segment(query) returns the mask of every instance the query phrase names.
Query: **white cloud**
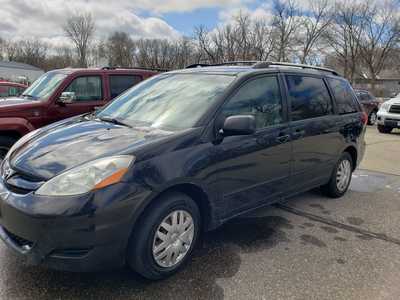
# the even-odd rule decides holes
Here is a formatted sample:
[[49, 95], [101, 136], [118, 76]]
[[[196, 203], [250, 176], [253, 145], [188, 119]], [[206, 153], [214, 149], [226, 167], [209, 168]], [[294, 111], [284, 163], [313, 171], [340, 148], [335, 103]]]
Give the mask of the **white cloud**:
[[[206, 7], [223, 7], [248, 2], [253, 0], [127, 0], [120, 0], [116, 1], [108, 0], [0, 0], [0, 37], [13, 39], [38, 38], [56, 45], [68, 42], [62, 30], [62, 25], [71, 14], [78, 12], [90, 12], [96, 21], [97, 37], [103, 38], [115, 30], [127, 31], [132, 37], [167, 38], [175, 38], [182, 35], [160, 17], [163, 13], [172, 12], [184, 12]], [[145, 12], [148, 17], [140, 16]]]

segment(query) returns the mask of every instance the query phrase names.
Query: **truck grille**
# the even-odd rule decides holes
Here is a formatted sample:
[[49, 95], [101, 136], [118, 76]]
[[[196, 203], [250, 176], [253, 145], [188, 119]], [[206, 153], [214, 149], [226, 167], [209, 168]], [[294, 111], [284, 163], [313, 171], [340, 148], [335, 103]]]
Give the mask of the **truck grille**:
[[400, 105], [391, 105], [389, 112], [391, 113], [400, 114]]

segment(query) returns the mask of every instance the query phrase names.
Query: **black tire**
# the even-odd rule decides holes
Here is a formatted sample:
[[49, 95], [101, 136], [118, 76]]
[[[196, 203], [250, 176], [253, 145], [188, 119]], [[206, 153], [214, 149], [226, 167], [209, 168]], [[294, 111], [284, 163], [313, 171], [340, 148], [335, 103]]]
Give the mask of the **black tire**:
[[368, 125], [375, 125], [377, 121], [377, 111], [373, 111], [369, 114], [368, 119]]
[[6, 155], [8, 151], [11, 147], [17, 140], [17, 139], [12, 137], [6, 136], [0, 136], [0, 161], [2, 161]]
[[386, 134], [391, 133], [391, 132], [393, 129], [394, 128], [382, 125], [378, 125], [377, 128], [378, 126], [378, 130], [380, 133], [384, 133]]
[[[196, 204], [191, 198], [186, 195], [181, 193], [174, 192], [167, 194], [156, 200], [156, 202], [146, 209], [143, 215], [135, 226], [130, 239], [127, 251], [127, 261], [129, 266], [135, 271], [145, 278], [152, 280], [159, 280], [170, 276], [177, 272], [190, 258], [197, 242], [201, 231], [201, 219], [199, 210]], [[192, 242], [189, 249], [183, 259], [175, 265], [171, 267], [162, 267], [156, 261], [153, 255], [153, 244], [155, 235], [161, 223], [168, 215], [177, 210], [182, 210], [190, 214], [192, 218], [194, 227], [194, 233]]]
[[[348, 152], [344, 152], [341, 156], [336, 165], [331, 175], [329, 182], [325, 185], [321, 187], [323, 192], [328, 196], [332, 198], [337, 198], [341, 197], [346, 193], [351, 182], [351, 177], [353, 172], [354, 164], [353, 160], [351, 156]], [[339, 189], [337, 179], [339, 167], [343, 161], [344, 161], [347, 160], [350, 164], [350, 171], [351, 169], [350, 176], [348, 180], [348, 181], [343, 189]]]

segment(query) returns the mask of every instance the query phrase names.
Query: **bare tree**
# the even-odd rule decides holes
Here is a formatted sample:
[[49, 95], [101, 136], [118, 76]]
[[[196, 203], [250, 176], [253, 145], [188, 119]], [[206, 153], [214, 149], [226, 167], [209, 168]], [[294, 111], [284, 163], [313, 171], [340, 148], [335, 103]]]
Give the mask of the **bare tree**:
[[368, 12], [365, 16], [364, 29], [359, 41], [362, 58], [372, 80], [372, 87], [374, 91], [377, 77], [382, 70], [389, 56], [393, 54], [400, 41], [400, 16], [398, 13], [398, 5], [393, 1], [387, 1], [382, 4], [377, 4], [370, 6]]
[[301, 51], [300, 52], [300, 62], [304, 64], [305, 63], [310, 63], [309, 58], [316, 45], [322, 38], [333, 18], [331, 11], [330, 0], [308, 0], [309, 11], [307, 16], [302, 18], [302, 26], [301, 28], [303, 32], [300, 36], [301, 40], [299, 42]]
[[360, 61], [360, 41], [364, 28], [365, 16], [368, 10], [369, 4], [367, 3], [353, 3], [337, 2], [336, 5], [332, 23], [324, 36], [328, 46], [329, 55], [334, 54], [339, 65], [343, 70], [343, 75], [353, 83]]
[[289, 61], [289, 53], [293, 48], [296, 42], [296, 33], [299, 27], [300, 27], [301, 21], [298, 17], [298, 9], [296, 4], [294, 0], [273, 0], [273, 6], [272, 11], [274, 16], [272, 24], [274, 31], [275, 38], [277, 39], [276, 45], [277, 47], [276, 59], [279, 61]]
[[110, 66], [119, 66], [132, 67], [134, 63], [134, 58], [135, 46], [134, 42], [127, 33], [118, 31], [116, 31], [111, 35], [105, 43], [104, 46], [105, 55], [107, 59]]
[[89, 46], [92, 41], [95, 31], [95, 24], [91, 14], [89, 12], [85, 14], [78, 14], [73, 16], [69, 18], [63, 28], [65, 33], [71, 40], [75, 45], [78, 56], [78, 62], [79, 66], [83, 67], [87, 67], [87, 58], [89, 50]]

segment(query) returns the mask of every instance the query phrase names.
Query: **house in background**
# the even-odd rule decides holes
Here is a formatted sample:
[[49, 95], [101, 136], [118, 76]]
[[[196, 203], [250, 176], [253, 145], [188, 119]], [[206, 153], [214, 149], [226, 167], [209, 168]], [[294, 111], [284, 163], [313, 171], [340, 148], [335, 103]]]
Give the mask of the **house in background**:
[[4, 80], [16, 82], [20, 82], [25, 84], [29, 84], [34, 81], [44, 73], [44, 71], [36, 67], [27, 64], [10, 61], [0, 61], [0, 80]]

